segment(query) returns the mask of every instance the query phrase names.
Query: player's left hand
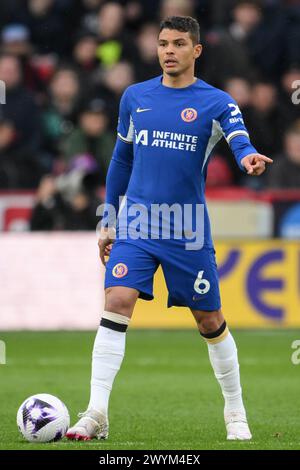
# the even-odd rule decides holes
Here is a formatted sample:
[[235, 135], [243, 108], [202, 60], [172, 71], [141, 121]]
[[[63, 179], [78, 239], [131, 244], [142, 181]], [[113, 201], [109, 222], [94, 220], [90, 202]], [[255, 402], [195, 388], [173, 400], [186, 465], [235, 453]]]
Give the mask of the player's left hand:
[[247, 174], [253, 176], [258, 176], [262, 174], [265, 170], [266, 166], [266, 163], [273, 163], [272, 159], [264, 155], [258, 154], [253, 153], [248, 155], [241, 160], [241, 163], [247, 171]]

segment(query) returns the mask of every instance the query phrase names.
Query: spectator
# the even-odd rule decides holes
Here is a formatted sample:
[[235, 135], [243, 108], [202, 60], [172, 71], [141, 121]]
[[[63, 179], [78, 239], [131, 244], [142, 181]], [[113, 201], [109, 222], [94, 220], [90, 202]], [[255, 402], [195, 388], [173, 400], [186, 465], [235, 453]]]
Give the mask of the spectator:
[[27, 56], [32, 53], [32, 48], [30, 42], [30, 33], [28, 28], [22, 24], [8, 24], [2, 29], [1, 37], [2, 51], [7, 54], [16, 55], [14, 56], [20, 57]]
[[102, 201], [98, 196], [96, 190], [96, 180], [92, 181], [93, 177], [97, 175], [97, 165], [91, 156], [81, 156], [75, 158], [70, 162], [67, 173], [56, 178], [51, 175], [47, 175], [43, 177], [39, 186], [36, 197], [36, 202], [32, 213], [31, 222], [31, 230], [91, 230], [96, 228], [97, 221], [96, 212], [98, 206]]
[[223, 27], [214, 29], [207, 34], [205, 40], [206, 50], [204, 50], [205, 70], [204, 76], [209, 81], [219, 86], [231, 76], [241, 76], [253, 80], [257, 74], [257, 69], [253, 60], [253, 53], [250, 54], [248, 47], [251, 35], [255, 36], [258, 27], [262, 21], [262, 13], [257, 3], [245, 0], [237, 2], [232, 12], [233, 20], [228, 29], [222, 28]]
[[63, 67], [56, 71], [50, 83], [50, 89], [49, 102], [43, 113], [42, 119], [43, 129], [43, 147], [52, 159], [57, 158], [60, 154], [61, 143], [72, 131], [76, 122], [79, 108], [80, 98], [79, 93], [80, 89], [80, 85], [78, 76], [74, 69]]
[[232, 12], [233, 17], [233, 21], [230, 26], [230, 29], [233, 37], [237, 39], [245, 39], [248, 35], [252, 33], [255, 28], [260, 24], [262, 20], [262, 16], [261, 3], [258, 1], [244, 0], [235, 2]]
[[80, 80], [83, 89], [87, 89], [92, 86], [93, 86], [96, 80], [96, 74], [98, 66], [98, 63], [96, 55], [97, 49], [97, 36], [92, 33], [83, 31], [77, 35], [74, 43], [72, 59]]
[[68, 52], [70, 44], [69, 34], [66, 34], [66, 29], [63, 18], [55, 8], [55, 0], [28, 0], [25, 4], [22, 9], [17, 11], [16, 15], [20, 22], [27, 25], [30, 31], [32, 43], [34, 44], [36, 51], [41, 54], [46, 54], [53, 52], [62, 55]]
[[119, 102], [122, 94], [125, 89], [135, 81], [134, 72], [132, 65], [128, 62], [122, 61], [107, 69], [103, 71], [102, 79], [102, 83], [98, 90], [98, 96], [103, 98], [109, 106], [109, 113], [111, 117], [112, 128], [115, 129], [116, 128], [119, 110]]
[[[145, 10], [144, 12], [145, 1], [132, 0], [126, 1], [128, 0], [124, 1], [123, 0], [125, 18], [126, 22], [126, 26], [130, 32], [131, 31], [136, 32], [140, 28], [141, 24], [143, 24], [149, 21], [149, 15], [144, 17]], [[152, 7], [155, 5], [151, 5]]]
[[30, 39], [30, 32], [28, 28], [22, 24], [17, 24], [10, 23], [3, 28], [1, 35], [1, 47], [4, 54], [12, 55], [18, 58], [21, 66], [24, 85], [35, 93], [43, 89], [43, 79], [40, 75], [39, 71], [34, 63], [33, 52], [33, 48]]
[[298, 120], [286, 131], [284, 142], [284, 154], [279, 158], [275, 160], [267, 175], [267, 180], [269, 188], [292, 189], [300, 189], [300, 120]]
[[[138, 29], [142, 23], [157, 21], [158, 12], [161, 4], [161, 0], [151, 0], [151, 2], [148, 0], [122, 0], [122, 4], [124, 5], [127, 22], [131, 26], [133, 22], [135, 24], [139, 20]], [[134, 5], [138, 3], [138, 6]]]
[[282, 140], [280, 114], [278, 104], [276, 87], [272, 83], [265, 81], [261, 81], [254, 84], [252, 91], [252, 107], [251, 111], [247, 113], [247, 123], [253, 145], [260, 150], [260, 152], [272, 158], [276, 154], [280, 153], [282, 146]]
[[[281, 75], [285, 65], [285, 58], [287, 54], [286, 45], [286, 38], [287, 20], [285, 11], [280, 4], [276, 6], [276, 3], [267, 1], [263, 2], [256, 2], [256, 22], [253, 22], [253, 26], [246, 37], [246, 43], [247, 53], [252, 63], [259, 72], [260, 76], [263, 78], [276, 83], [277, 77]], [[249, 6], [248, 13], [244, 10], [244, 20], [247, 24], [247, 15], [249, 15]]]
[[[252, 110], [251, 103], [252, 86], [247, 79], [238, 76], [229, 78], [225, 83], [223, 88], [228, 93], [237, 101], [244, 118], [246, 126], [248, 127], [250, 122]], [[224, 157], [228, 166], [230, 167], [231, 173], [231, 180], [233, 184], [241, 184], [243, 180], [244, 176], [237, 165], [226, 140], [222, 139], [215, 149], [216, 154]], [[253, 135], [251, 129], [249, 128], [250, 135], [252, 140]], [[214, 159], [212, 159], [213, 164]]]
[[[7, 137], [8, 133], [11, 137], [6, 141], [6, 145], [2, 149], [2, 153], [5, 152], [12, 157], [7, 163], [10, 167], [10, 176], [5, 184], [9, 187], [21, 187], [25, 188], [36, 187], [39, 179], [41, 170], [38, 159], [38, 153], [40, 148], [41, 136], [39, 121], [39, 111], [32, 94], [23, 87], [20, 63], [16, 57], [9, 55], [4, 55], [0, 57], [0, 80], [4, 81], [6, 86], [6, 102], [5, 106], [1, 106], [2, 119], [6, 122], [6, 131], [2, 130]], [[9, 134], [8, 131], [7, 125], [11, 128]]]
[[112, 66], [121, 60], [135, 61], [137, 57], [137, 53], [134, 39], [128, 32], [125, 27], [125, 13], [123, 8], [118, 2], [109, 2], [101, 6], [98, 17], [98, 40], [99, 44], [97, 50], [97, 56], [102, 65], [106, 67]]
[[67, 208], [65, 215], [65, 228], [69, 230], [82, 230], [95, 229], [97, 224], [96, 211], [97, 207], [103, 201], [98, 197], [99, 179], [99, 169], [97, 163], [93, 157], [89, 155], [80, 155], [73, 158], [68, 165], [68, 171], [64, 174], [59, 176], [56, 180], [56, 186], [62, 196]]
[[106, 0], [72, 0], [72, 6], [68, 12], [67, 19], [73, 31], [84, 30], [89, 32], [93, 34], [97, 34], [98, 28], [98, 13], [100, 8], [105, 1]]
[[246, 78], [240, 77], [231, 77], [225, 82], [224, 87], [225, 91], [231, 95], [237, 102], [240, 108], [244, 114], [251, 105], [251, 97], [252, 91], [250, 82]]
[[107, 171], [114, 145], [115, 139], [114, 135], [108, 131], [108, 121], [107, 110], [104, 102], [100, 99], [92, 99], [82, 110], [79, 116], [79, 127], [75, 128], [66, 140], [64, 144], [64, 158], [68, 163], [72, 158], [82, 154], [90, 154], [97, 162], [100, 173], [99, 184], [104, 185]]
[[57, 190], [54, 177], [50, 175], [45, 175], [41, 180], [37, 191], [35, 204], [31, 216], [30, 227], [31, 231], [42, 231], [61, 230], [65, 228], [65, 222], [67, 207], [58, 191]]
[[295, 86], [299, 88], [300, 78], [300, 66], [298, 67], [295, 66], [286, 71], [283, 75], [281, 80], [282, 86], [279, 101], [279, 106], [281, 117], [281, 127], [282, 131], [286, 130], [300, 115], [299, 107], [292, 99], [293, 94], [294, 94], [296, 90]]
[[82, 191], [88, 192], [93, 195], [99, 187], [99, 169], [96, 160], [90, 154], [81, 154], [74, 157], [69, 161], [65, 172], [56, 178], [56, 185], [65, 202], [70, 204], [74, 198], [76, 194]]
[[98, 222], [98, 218], [96, 215], [96, 210], [99, 203], [96, 199], [92, 199], [89, 194], [82, 190], [75, 195], [71, 202], [70, 208], [66, 216], [65, 222], [65, 226], [66, 230], [95, 230]]
[[135, 65], [135, 75], [137, 81], [143, 81], [149, 79], [149, 77], [155, 76], [161, 74], [161, 69], [158, 62], [157, 55], [157, 46], [158, 28], [156, 24], [152, 23], [147, 24], [143, 25], [137, 37], [137, 43], [139, 55], [138, 61]]
[[167, 17], [172, 16], [195, 16], [194, 5], [194, 1], [192, 0], [162, 0], [161, 4], [160, 13], [160, 19], [162, 20]]

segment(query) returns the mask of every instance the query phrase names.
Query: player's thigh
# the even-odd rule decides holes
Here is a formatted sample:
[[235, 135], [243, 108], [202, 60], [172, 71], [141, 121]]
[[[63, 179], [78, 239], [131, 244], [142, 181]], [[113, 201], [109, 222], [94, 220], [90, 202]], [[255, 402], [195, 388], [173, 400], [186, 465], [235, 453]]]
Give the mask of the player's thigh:
[[211, 312], [218, 311], [221, 307], [218, 275], [214, 249], [208, 247], [204, 247], [200, 250], [196, 250], [174, 249], [171, 247], [168, 254], [166, 251], [162, 265], [169, 293], [168, 306], [186, 306], [195, 311]]
[[108, 311], [121, 314], [131, 318], [136, 302], [139, 296], [139, 291], [135, 289], [129, 287], [119, 286], [113, 286], [105, 289], [105, 310]]
[[[145, 250], [130, 242], [117, 240], [114, 244], [108, 261], [106, 266], [105, 281], [105, 288], [107, 292], [107, 297], [111, 293], [117, 292], [119, 297], [123, 297], [123, 293], [133, 302], [136, 296], [136, 290], [139, 297], [146, 300], [153, 300], [153, 277], [158, 265], [157, 259]], [[118, 291], [111, 289], [118, 286]]]

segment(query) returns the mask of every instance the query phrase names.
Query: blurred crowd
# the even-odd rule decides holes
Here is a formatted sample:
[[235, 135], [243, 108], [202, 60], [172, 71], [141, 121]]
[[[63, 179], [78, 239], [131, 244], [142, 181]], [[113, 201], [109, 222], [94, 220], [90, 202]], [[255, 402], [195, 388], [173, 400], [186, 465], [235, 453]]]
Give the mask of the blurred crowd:
[[0, 79], [6, 83], [6, 103], [0, 105], [0, 189], [36, 189], [36, 203], [31, 222], [31, 229], [94, 229], [96, 222], [95, 208], [103, 198], [106, 174], [115, 140], [119, 101], [124, 89], [134, 82], [146, 80], [161, 73], [156, 56], [157, 35], [160, 20], [170, 15], [188, 15], [196, 17], [200, 24], [204, 52], [197, 64], [196, 76], [229, 92], [237, 101], [243, 113], [253, 143], [261, 153], [273, 158], [275, 163], [263, 178], [248, 178], [240, 172], [225, 142], [219, 143], [209, 167], [207, 183], [210, 187], [237, 185], [251, 185], [254, 189], [275, 188], [300, 188], [300, 112], [300, 51], [300, 2], [295, 0], [115, 0], [0, 0]]

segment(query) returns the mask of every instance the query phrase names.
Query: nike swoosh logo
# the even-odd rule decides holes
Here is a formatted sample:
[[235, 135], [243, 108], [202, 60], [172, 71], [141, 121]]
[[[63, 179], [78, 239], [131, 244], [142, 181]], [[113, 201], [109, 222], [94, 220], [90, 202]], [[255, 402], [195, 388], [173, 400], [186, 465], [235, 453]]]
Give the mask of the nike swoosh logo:
[[197, 301], [203, 299], [201, 298], [203, 297], [194, 295], [192, 299], [193, 301]]
[[143, 108], [137, 108], [136, 111], [138, 113], [152, 110], [152, 108], [147, 108], [141, 109]]

